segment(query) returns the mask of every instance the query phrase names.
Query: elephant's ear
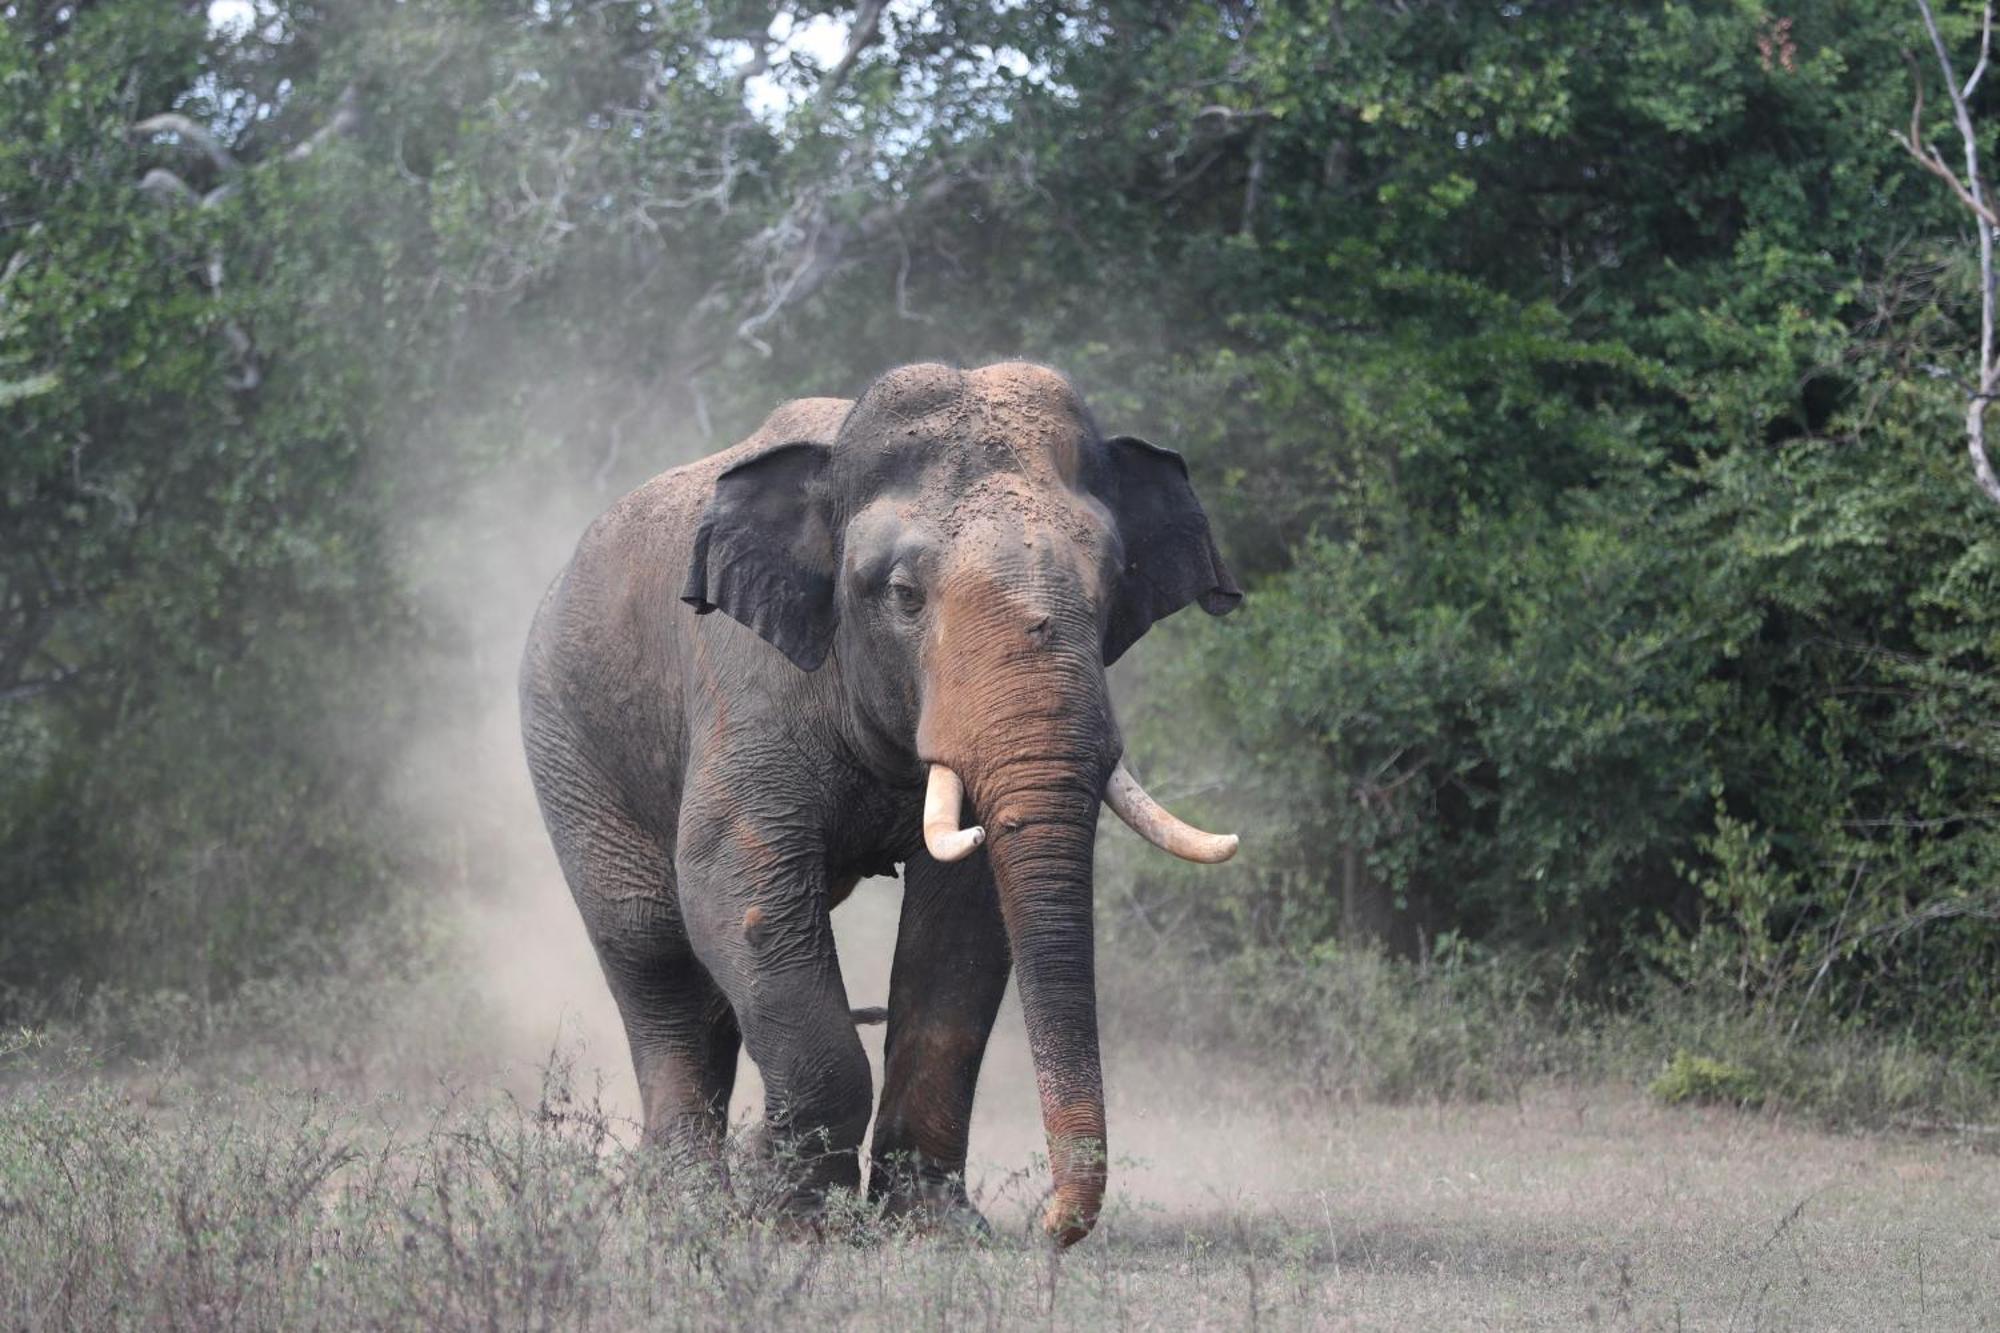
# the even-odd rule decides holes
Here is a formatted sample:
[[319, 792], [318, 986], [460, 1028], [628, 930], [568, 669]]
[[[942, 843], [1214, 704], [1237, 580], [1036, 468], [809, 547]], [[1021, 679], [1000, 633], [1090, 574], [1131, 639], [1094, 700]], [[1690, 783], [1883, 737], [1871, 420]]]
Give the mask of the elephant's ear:
[[832, 642], [835, 624], [834, 584], [838, 558], [827, 505], [818, 483], [832, 453], [826, 444], [803, 441], [783, 444], [742, 460], [720, 474], [697, 530], [683, 599], [700, 615], [719, 610], [757, 633], [803, 670], [814, 671], [824, 662]]
[[1117, 522], [1124, 550], [1124, 564], [1110, 611], [1104, 645], [1105, 664], [1115, 662], [1156, 621], [1197, 600], [1210, 615], [1224, 615], [1241, 603], [1242, 594], [1215, 547], [1207, 517], [1191, 487], [1185, 462], [1178, 453], [1127, 435], [1107, 440], [1112, 472], [1110, 507]]

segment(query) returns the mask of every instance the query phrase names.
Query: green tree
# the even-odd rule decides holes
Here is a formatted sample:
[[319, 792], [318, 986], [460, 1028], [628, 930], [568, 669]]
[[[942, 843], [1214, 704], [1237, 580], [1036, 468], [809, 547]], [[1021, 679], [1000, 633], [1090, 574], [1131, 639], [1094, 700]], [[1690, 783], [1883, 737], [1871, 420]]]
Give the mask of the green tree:
[[[443, 0], [258, 0], [251, 23], [215, 29], [204, 7], [101, 0], [0, 13], [0, 863], [0, 981], [46, 997], [63, 978], [213, 990], [300, 956], [441, 853], [447, 830], [417, 826], [393, 797], [398, 737], [502, 688], [467, 621], [438, 617], [425, 586], [455, 578], [477, 602], [475, 558], [426, 524], [490, 479], [605, 498], [668, 463], [729, 441], [786, 395], [851, 391], [896, 360], [1036, 355], [1073, 373], [1110, 425], [1184, 450], [1252, 599], [1240, 619], [1154, 635], [1124, 671], [1135, 754], [1248, 835], [1240, 867], [1196, 882], [1149, 869], [1135, 893], [1176, 896], [1214, 950], [1370, 939], [1421, 955], [1440, 938], [1564, 955], [1608, 994], [1648, 971], [1727, 991], [1776, 1020], [1887, 1022], [1989, 1061], [1995, 952], [1994, 541], [1956, 444], [1979, 288], [1956, 203], [1888, 140], [1909, 124], [1904, 52], [1927, 39], [1903, 0], [1689, 3], [974, 3], [918, 7]], [[1942, 16], [1953, 41], [1971, 41], [1971, 10]], [[1949, 131], [1937, 98], [1920, 138]]]

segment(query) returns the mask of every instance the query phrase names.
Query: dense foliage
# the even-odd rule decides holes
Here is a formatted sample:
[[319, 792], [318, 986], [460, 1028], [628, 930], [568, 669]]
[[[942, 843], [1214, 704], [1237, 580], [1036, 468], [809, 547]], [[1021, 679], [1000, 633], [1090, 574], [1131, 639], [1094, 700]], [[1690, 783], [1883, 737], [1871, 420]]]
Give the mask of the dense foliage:
[[[1921, 28], [1905, 0], [1687, 3], [1028, 3], [840, 8], [599, 0], [262, 0], [220, 18], [203, 2], [18, 0], [0, 10], [0, 980], [21, 1006], [113, 981], [208, 993], [316, 956], [330, 933], [459, 848], [400, 796], [398, 737], [506, 684], [479, 628], [514, 614], [440, 614], [430, 588], [476, 586], [456, 522], [484, 485], [606, 498], [666, 463], [726, 442], [786, 395], [851, 391], [896, 360], [1033, 355], [1071, 371], [1109, 424], [1184, 450], [1252, 600], [1237, 621], [1164, 627], [1124, 679], [1135, 755], [1191, 808], [1240, 819], [1251, 853], [1197, 883], [1148, 866], [1129, 892], [1175, 910], [1217, 952], [1373, 938], [1414, 956], [1531, 950], [1604, 995], [1646, 978], [1717, 990], [1782, 1019], [1884, 1025], [1999, 1069], [1999, 517], [1975, 491], [1956, 436], [1977, 310], [1966, 214], [1889, 139], [1909, 118]], [[1970, 8], [1945, 6], [1952, 36], [1974, 41]]]

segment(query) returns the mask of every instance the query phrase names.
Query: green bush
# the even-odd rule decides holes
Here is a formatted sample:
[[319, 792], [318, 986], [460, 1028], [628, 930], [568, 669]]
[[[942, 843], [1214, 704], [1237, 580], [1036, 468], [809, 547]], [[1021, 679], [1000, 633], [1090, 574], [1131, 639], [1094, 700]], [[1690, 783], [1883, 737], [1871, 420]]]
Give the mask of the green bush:
[[1717, 1103], [1735, 1106], [1750, 1106], [1762, 1099], [1756, 1075], [1749, 1068], [1693, 1054], [1683, 1049], [1677, 1050], [1665, 1069], [1649, 1088], [1650, 1095], [1669, 1105], [1687, 1103]]

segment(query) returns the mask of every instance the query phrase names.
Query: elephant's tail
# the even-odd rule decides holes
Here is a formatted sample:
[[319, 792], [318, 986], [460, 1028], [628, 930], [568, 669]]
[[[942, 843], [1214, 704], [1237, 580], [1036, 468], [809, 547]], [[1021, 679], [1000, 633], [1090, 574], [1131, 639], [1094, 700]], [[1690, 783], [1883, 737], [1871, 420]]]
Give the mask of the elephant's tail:
[[850, 1009], [851, 1019], [856, 1026], [881, 1024], [886, 1022], [888, 1015], [887, 1007], [871, 1006]]

